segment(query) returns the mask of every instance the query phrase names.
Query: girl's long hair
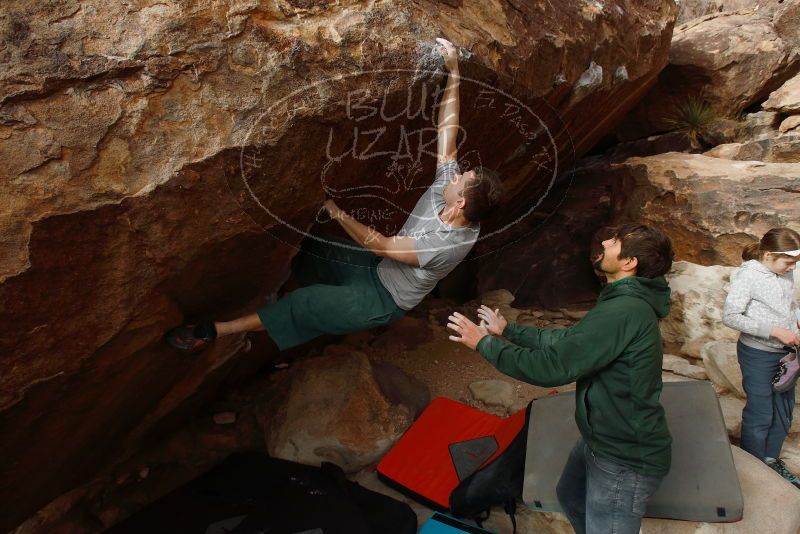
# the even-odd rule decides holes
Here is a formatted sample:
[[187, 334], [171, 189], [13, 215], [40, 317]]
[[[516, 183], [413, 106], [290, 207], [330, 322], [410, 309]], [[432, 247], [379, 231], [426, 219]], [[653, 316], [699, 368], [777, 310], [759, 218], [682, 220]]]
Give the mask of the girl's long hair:
[[[742, 259], [746, 261], [751, 260], [761, 260], [766, 252], [775, 252], [795, 250], [800, 249], [800, 234], [794, 230], [786, 227], [771, 228], [757, 243], [752, 243], [744, 247], [742, 254]], [[792, 257], [788, 255], [782, 255], [780, 256]]]

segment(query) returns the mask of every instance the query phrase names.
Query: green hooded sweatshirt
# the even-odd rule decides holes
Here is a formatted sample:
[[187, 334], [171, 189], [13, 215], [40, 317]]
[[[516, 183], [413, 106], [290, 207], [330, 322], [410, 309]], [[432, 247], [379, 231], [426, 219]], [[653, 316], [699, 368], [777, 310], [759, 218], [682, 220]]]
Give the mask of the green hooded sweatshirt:
[[658, 320], [668, 314], [670, 289], [663, 276], [652, 279], [631, 276], [605, 286], [599, 295], [598, 303], [584, 318], [569, 329], [543, 329], [509, 324], [502, 333], [511, 343], [494, 336], [483, 336], [476, 349], [502, 373], [535, 385], [551, 387], [577, 381], [575, 420], [584, 439], [594, 453], [616, 461], [643, 475], [662, 477], [669, 471], [671, 458], [671, 438], [659, 400], [662, 387], [661, 371], [663, 352]]

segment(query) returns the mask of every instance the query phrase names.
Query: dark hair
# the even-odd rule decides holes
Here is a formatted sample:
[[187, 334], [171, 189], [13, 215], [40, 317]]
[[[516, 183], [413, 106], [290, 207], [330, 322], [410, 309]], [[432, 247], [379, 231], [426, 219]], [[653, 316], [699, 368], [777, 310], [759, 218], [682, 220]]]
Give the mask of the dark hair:
[[665, 275], [670, 270], [674, 256], [672, 242], [666, 235], [656, 228], [642, 224], [630, 223], [613, 228], [613, 236], [621, 242], [619, 258], [637, 258], [636, 276], [648, 278], [654, 278]]
[[490, 216], [501, 202], [503, 191], [503, 187], [498, 175], [495, 171], [480, 166], [473, 169], [476, 177], [466, 185], [463, 191], [463, 194], [466, 201], [464, 209], [464, 216], [471, 222], [478, 222]]
[[[761, 260], [766, 252], [774, 252], [794, 250], [800, 249], [800, 234], [792, 229], [784, 227], [773, 228], [766, 232], [759, 242], [752, 243], [744, 247], [742, 254], [742, 259], [746, 261], [751, 260]], [[794, 258], [791, 255], [781, 255], [781, 256]]]

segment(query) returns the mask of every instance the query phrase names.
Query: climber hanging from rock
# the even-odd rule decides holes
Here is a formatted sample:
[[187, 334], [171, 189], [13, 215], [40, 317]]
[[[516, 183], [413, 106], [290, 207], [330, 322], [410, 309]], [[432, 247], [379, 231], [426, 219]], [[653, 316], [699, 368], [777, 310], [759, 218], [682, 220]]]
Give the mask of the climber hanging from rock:
[[325, 201], [324, 208], [332, 219], [336, 220], [353, 240], [307, 238], [296, 258], [293, 271], [304, 286], [252, 314], [227, 322], [205, 322], [195, 325], [184, 325], [167, 332], [167, 341], [176, 348], [193, 351], [201, 349], [218, 337], [241, 332], [266, 330], [279, 349], [284, 350], [300, 345], [322, 334], [344, 334], [392, 323], [413, 308], [450, 272], [467, 256], [479, 236], [479, 222], [490, 214], [499, 203], [502, 187], [492, 171], [479, 167], [463, 173], [458, 165], [456, 140], [459, 129], [459, 87], [460, 79], [457, 50], [451, 42], [441, 38], [436, 40], [449, 75], [438, 112], [437, 141], [437, 166], [434, 182], [420, 198], [398, 234], [394, 236], [384, 236], [345, 213], [330, 199]]

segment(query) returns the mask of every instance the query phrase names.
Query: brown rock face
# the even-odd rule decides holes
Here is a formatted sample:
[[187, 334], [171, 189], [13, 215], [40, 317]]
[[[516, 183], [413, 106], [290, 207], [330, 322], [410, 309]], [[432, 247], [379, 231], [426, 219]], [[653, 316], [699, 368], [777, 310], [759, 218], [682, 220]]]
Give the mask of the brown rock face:
[[[773, 162], [778, 163], [795, 163], [800, 162], [800, 134], [791, 131], [784, 135], [775, 135], [771, 137], [739, 143], [722, 144], [704, 153], [707, 156], [732, 160]], [[800, 127], [800, 116], [797, 116], [797, 123]]]
[[6, 430], [0, 439], [0, 502], [15, 502], [0, 513], [0, 530], [8, 530], [55, 497], [163, 433], [210, 395], [233, 372], [241, 340], [228, 340], [196, 359], [179, 356], [162, 346], [162, 332], [185, 319], [230, 317], [264, 303], [286, 279], [289, 261], [328, 191], [358, 217], [388, 233], [395, 231], [431, 176], [434, 161], [428, 155], [434, 104], [443, 81], [431, 43], [442, 34], [462, 47], [462, 154], [467, 165], [481, 163], [500, 170], [512, 198], [501, 219], [485, 227], [487, 235], [529, 213], [557, 174], [604, 135], [648, 88], [665, 63], [676, 9], [671, 0], [591, 4], [576, 0], [556, 3], [484, 2], [323, 2], [224, 0], [101, 2], [10, 0], [0, 9], [0, 157], [0, 422]]
[[480, 293], [499, 288], [508, 289], [514, 296], [516, 306], [539, 306], [555, 308], [569, 304], [588, 304], [595, 301], [599, 287], [590, 262], [590, 247], [593, 235], [610, 221], [611, 213], [610, 195], [612, 187], [609, 179], [610, 173], [590, 167], [586, 169], [577, 169], [567, 177], [568, 182], [561, 184], [562, 189], [556, 197], [563, 195], [563, 203], [556, 206], [546, 205], [553, 213], [544, 212], [538, 225], [519, 226], [519, 238], [504, 249], [490, 255], [474, 265]]
[[618, 178], [611, 170], [610, 164], [635, 156], [646, 156], [674, 150], [689, 150], [689, 140], [684, 134], [667, 134], [626, 143], [621, 143], [602, 155], [584, 158], [555, 185], [555, 193], [550, 200], [542, 203], [538, 218], [515, 228], [519, 238], [500, 251], [488, 255], [477, 262], [465, 262], [464, 267], [471, 270], [468, 277], [477, 281], [477, 291], [482, 294], [493, 289], [503, 288], [513, 293], [512, 297], [517, 306], [540, 306], [553, 309], [569, 305], [589, 305], [595, 302], [600, 286], [593, 270], [590, 259], [591, 246], [600, 247], [596, 234], [610, 224], [612, 217], [612, 182]]
[[682, 24], [691, 20], [707, 15], [724, 12], [735, 11], [748, 8], [755, 8], [761, 11], [774, 10], [773, 3], [768, 0], [755, 1], [751, 0], [681, 0], [678, 4], [679, 10], [676, 24]]
[[762, 108], [766, 110], [791, 114], [796, 113], [800, 113], [800, 75], [796, 75], [772, 93], [770, 94], [768, 99], [763, 103]]
[[[784, 41], [773, 24], [770, 16], [757, 10], [743, 10], [699, 19], [676, 28], [670, 53], [670, 64], [674, 70], [679, 71], [684, 81], [695, 80], [695, 84], [682, 87], [685, 94], [702, 90], [704, 96], [721, 112], [735, 113], [764, 98], [796, 72], [800, 66], [800, 53], [791, 42]], [[698, 86], [698, 81], [704, 81], [704, 85]]]
[[692, 154], [668, 153], [644, 158], [632, 158], [616, 166], [613, 199], [615, 221], [638, 220], [659, 227], [671, 237], [675, 246], [676, 260], [684, 260], [703, 265], [740, 265], [742, 247], [760, 238], [768, 229], [778, 226], [788, 226], [798, 230], [800, 217], [800, 180], [797, 173], [797, 163], [765, 163], [753, 161], [733, 161]]
[[778, 25], [772, 20], [779, 15], [768, 9], [753, 8], [717, 13], [689, 21], [675, 28], [668, 66], [661, 73], [655, 86], [639, 104], [619, 129], [619, 135], [625, 139], [640, 137], [668, 129], [665, 119], [676, 114], [692, 97], [706, 100], [719, 116], [731, 116], [761, 101], [800, 70], [800, 52], [796, 39], [785, 25]]

